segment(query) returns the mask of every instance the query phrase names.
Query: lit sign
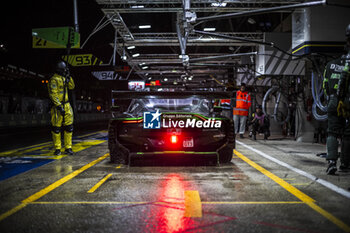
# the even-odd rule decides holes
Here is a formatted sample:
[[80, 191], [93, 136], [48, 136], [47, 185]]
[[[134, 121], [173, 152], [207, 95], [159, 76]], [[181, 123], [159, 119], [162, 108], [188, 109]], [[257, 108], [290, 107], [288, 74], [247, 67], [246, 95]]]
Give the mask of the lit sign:
[[91, 66], [100, 65], [104, 62], [103, 61], [99, 59], [92, 54], [74, 54], [76, 55], [72, 55], [66, 56], [68, 55], [62, 56], [62, 58], [63, 60], [68, 62], [70, 65], [75, 66]]
[[100, 80], [116, 80], [118, 79], [118, 75], [112, 71], [95, 71], [97, 72], [92, 72], [93, 76]]
[[161, 84], [159, 80], [155, 80], [157, 81], [151, 81], [150, 83], [146, 83], [146, 86], [161, 86]]
[[128, 89], [131, 90], [143, 90], [145, 87], [145, 82], [143, 81], [129, 81], [128, 84]]

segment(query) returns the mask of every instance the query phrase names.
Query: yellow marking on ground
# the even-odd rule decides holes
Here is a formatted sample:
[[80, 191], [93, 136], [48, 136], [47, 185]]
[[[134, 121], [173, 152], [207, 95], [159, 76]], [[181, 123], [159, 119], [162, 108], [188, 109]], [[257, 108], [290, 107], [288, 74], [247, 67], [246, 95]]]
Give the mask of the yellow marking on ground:
[[89, 168], [93, 166], [99, 162], [103, 160], [109, 156], [109, 153], [108, 153], [104, 155], [95, 160], [88, 164], [75, 171], [64, 177], [52, 184], [43, 189], [24, 200], [23, 199], [22, 203], [28, 203], [33, 202], [50, 192], [60, 186], [73, 178]]
[[[0, 157], [9, 156], [25, 156], [30, 157], [34, 156], [37, 158], [57, 159], [59, 159], [66, 156], [67, 155], [54, 156], [52, 151], [38, 155], [25, 155], [28, 153], [39, 150], [52, 147], [52, 142], [46, 142], [38, 144], [37, 144], [21, 148], [10, 150], [8, 151], [0, 152]], [[78, 138], [86, 137], [92, 135], [100, 133], [104, 133], [108, 131], [103, 130], [102, 131], [98, 131], [93, 133], [82, 135], [83, 136], [78, 136]], [[74, 146], [79, 144], [81, 143], [76, 143], [78, 144], [73, 145], [73, 152], [74, 150]], [[99, 141], [97, 140], [89, 140], [92, 141]], [[78, 146], [77, 150], [78, 149], [80, 151]], [[49, 151], [48, 148], [47, 151]]]
[[262, 173], [280, 185], [299, 199], [304, 202], [315, 202], [315, 200], [305, 194], [288, 183], [282, 179], [265, 169], [249, 159], [242, 154], [236, 150], [234, 150], [234, 153], [241, 159]]
[[20, 210], [26, 206], [28, 204], [23, 203], [15, 207], [1, 215], [0, 216], [0, 221], [1, 221], [6, 218]]
[[122, 166], [122, 164], [121, 164], [117, 166], [116, 169], [120, 169]]
[[334, 216], [330, 213], [320, 207], [314, 203], [307, 203], [310, 207], [316, 211], [335, 224], [344, 231], [346, 232], [350, 232], [350, 227], [342, 221]]
[[202, 204], [220, 204], [237, 205], [235, 204], [239, 205], [243, 204], [243, 205], [247, 204], [251, 205], [268, 204], [304, 204], [304, 202], [300, 201], [264, 201], [244, 201], [246, 202], [237, 201], [229, 202], [231, 201], [226, 201], [222, 202], [218, 201], [216, 202], [202, 202]]
[[74, 152], [78, 152], [87, 148], [90, 147], [100, 144], [106, 141], [104, 140], [85, 140], [87, 141], [83, 141], [83, 142], [72, 145], [72, 149]]
[[[53, 151], [50, 151], [46, 153], [35, 155], [36, 154], [31, 155], [27, 155], [27, 153], [29, 153], [32, 151], [43, 149], [43, 147], [38, 147], [40, 148], [36, 148], [33, 150], [28, 151], [24, 151], [20, 154], [15, 156], [21, 156], [38, 158], [55, 159], [60, 159], [66, 156], [68, 155], [66, 154], [62, 154], [58, 156], [53, 155]], [[83, 150], [88, 148], [102, 143], [106, 141], [104, 140], [85, 140], [87, 141], [80, 142], [72, 145], [72, 149], [75, 153]], [[64, 150], [62, 150], [62, 153], [64, 153]]]
[[96, 184], [88, 191], [88, 193], [92, 193], [96, 190], [108, 179], [113, 175], [111, 173], [107, 175]]
[[187, 217], [202, 217], [202, 206], [200, 198], [198, 191], [185, 191], [185, 211], [184, 216]]
[[[66, 154], [62, 154], [58, 156], [53, 155], [53, 151], [49, 149], [52, 145], [49, 143], [45, 143], [44, 145], [35, 147], [31, 147], [28, 149], [19, 149], [0, 153], [0, 156], [7, 156], [26, 157], [35, 158], [54, 159], [60, 159], [68, 155]], [[104, 140], [86, 140], [72, 145], [72, 151], [77, 152], [102, 143], [106, 141]], [[40, 151], [41, 149], [41, 152], [47, 152], [45, 153], [35, 154], [34, 150], [35, 151]], [[64, 151], [62, 148], [62, 153], [64, 153]], [[29, 153], [34, 152], [33, 155]]]
[[[186, 203], [182, 202], [161, 202], [163, 201], [155, 202], [148, 202], [144, 201], [134, 202], [126, 202], [104, 201], [75, 201], [71, 202], [67, 201], [59, 202], [39, 202], [35, 201], [37, 202], [32, 202], [27, 204], [51, 205], [59, 205], [63, 204], [67, 205], [71, 204], [75, 205], [76, 204], [80, 204], [101, 205], [110, 205], [114, 204], [118, 205], [139, 204], [153, 204], [170, 205], [168, 204], [175, 205], [183, 205]], [[216, 201], [212, 202], [201, 202], [201, 204], [210, 205], [275, 205], [296, 204], [305, 204], [304, 202], [300, 201], [275, 201], [277, 202], [269, 201], [243, 201], [245, 202], [239, 201], [231, 201], [233, 202], [227, 201]]]
[[108, 153], [104, 155], [75, 171], [71, 173], [57, 181], [43, 189], [23, 200], [21, 204], [15, 207], [1, 215], [0, 216], [0, 221], [15, 213], [24, 207], [28, 204], [33, 202], [37, 200], [53, 190], [65, 183], [81, 173], [91, 167], [103, 160], [109, 156], [109, 153]]
[[[32, 202], [27, 204], [34, 204], [49, 205], [54, 204], [52, 205], [59, 204], [94, 204], [92, 205], [101, 204], [142, 204], [151, 203], [149, 202], [115, 202], [111, 201], [103, 202], [93, 202], [95, 201], [90, 202], [84, 201], [77, 201], [73, 202]], [[163, 202], [159, 202], [156, 204], [164, 204]]]
[[40, 149], [50, 146], [50, 143], [48, 142], [44, 143], [38, 144], [35, 145], [22, 148], [12, 150], [3, 152], [0, 153], [0, 156], [8, 156], [17, 153], [22, 153], [20, 154], [31, 152]]
[[294, 178], [284, 178], [285, 182], [286, 181], [290, 180], [291, 181], [296, 179]]
[[252, 161], [236, 150], [234, 150], [234, 152], [237, 156], [250, 165], [277, 183], [299, 199], [310, 207], [336, 225], [344, 231], [346, 232], [350, 232], [350, 227], [346, 224], [331, 214], [314, 203], [315, 201], [310, 197], [294, 187], [282, 179], [265, 169], [259, 165]]
[[[59, 204], [99, 204], [103, 205], [108, 204], [121, 204], [119, 205], [128, 204], [148, 204], [146, 203], [155, 204], [184, 204], [184, 202], [149, 202], [145, 201], [133, 202], [126, 202], [104, 201], [80, 201], [68, 202], [70, 201], [62, 202], [45, 202], [35, 201], [37, 202], [32, 202], [27, 204], [43, 204], [41, 205]], [[300, 201], [275, 201], [277, 202], [269, 201], [244, 201], [246, 202], [238, 201], [231, 201], [233, 202], [227, 201], [215, 201], [213, 202], [201, 202], [202, 204], [211, 205], [218, 205], [222, 204], [231, 205], [258, 205], [263, 204], [261, 205], [278, 204], [305, 204], [304, 202]]]

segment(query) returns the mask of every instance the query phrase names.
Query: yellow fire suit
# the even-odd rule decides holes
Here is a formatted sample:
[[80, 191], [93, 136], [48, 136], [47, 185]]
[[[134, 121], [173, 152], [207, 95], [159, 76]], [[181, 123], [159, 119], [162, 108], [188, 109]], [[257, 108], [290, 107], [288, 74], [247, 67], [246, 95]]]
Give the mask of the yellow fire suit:
[[[50, 79], [48, 85], [49, 96], [54, 106], [51, 109], [51, 115], [52, 133], [53, 143], [56, 150], [61, 148], [61, 127], [64, 126], [64, 139], [65, 149], [68, 149], [72, 147], [73, 121], [73, 111], [71, 106], [69, 102], [68, 91], [74, 89], [75, 85], [72, 76], [67, 84], [65, 84], [66, 78], [62, 76], [55, 73]], [[62, 106], [65, 112], [64, 116], [62, 116], [61, 112], [56, 108]]]

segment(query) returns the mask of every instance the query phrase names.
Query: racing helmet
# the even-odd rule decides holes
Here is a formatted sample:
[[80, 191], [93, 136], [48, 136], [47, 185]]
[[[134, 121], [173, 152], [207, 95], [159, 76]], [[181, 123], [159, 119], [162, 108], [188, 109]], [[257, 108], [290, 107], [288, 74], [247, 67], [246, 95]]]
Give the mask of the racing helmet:
[[60, 75], [65, 75], [69, 69], [68, 68], [67, 64], [63, 61], [59, 61], [56, 65], [56, 72]]

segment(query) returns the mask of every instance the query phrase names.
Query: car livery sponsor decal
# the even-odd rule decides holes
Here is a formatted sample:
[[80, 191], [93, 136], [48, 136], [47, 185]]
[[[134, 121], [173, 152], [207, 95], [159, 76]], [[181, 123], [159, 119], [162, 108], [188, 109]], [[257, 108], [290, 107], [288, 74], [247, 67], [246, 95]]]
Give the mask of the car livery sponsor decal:
[[172, 128], [221, 128], [221, 124], [222, 124], [221, 120], [217, 120], [213, 118], [206, 119], [202, 117], [195, 117], [191, 114], [161, 114], [158, 109], [156, 112], [144, 112], [144, 118], [143, 129], [149, 129]]
[[158, 109], [156, 112], [144, 112], [144, 120], [143, 127], [146, 129], [160, 129], [161, 127], [161, 123], [160, 119], [161, 113], [160, 114]]

